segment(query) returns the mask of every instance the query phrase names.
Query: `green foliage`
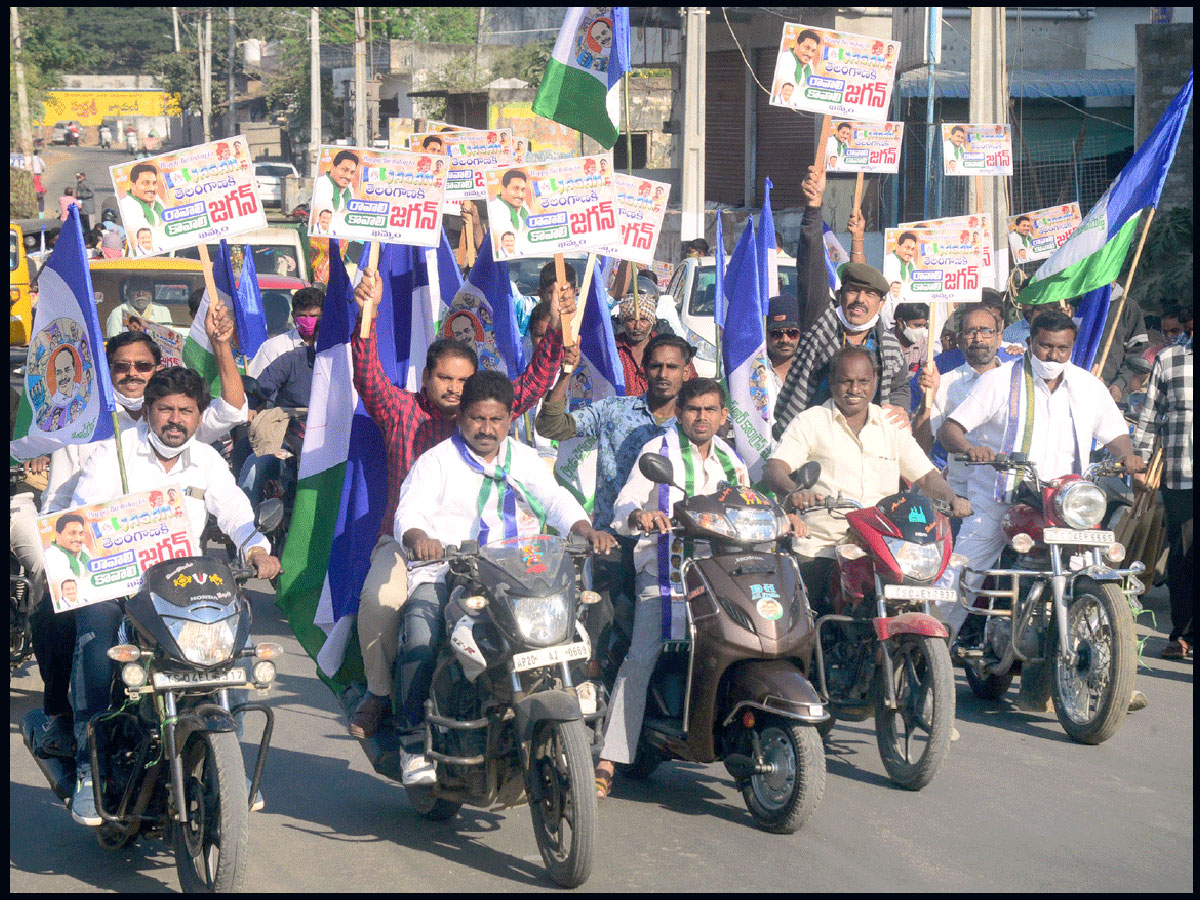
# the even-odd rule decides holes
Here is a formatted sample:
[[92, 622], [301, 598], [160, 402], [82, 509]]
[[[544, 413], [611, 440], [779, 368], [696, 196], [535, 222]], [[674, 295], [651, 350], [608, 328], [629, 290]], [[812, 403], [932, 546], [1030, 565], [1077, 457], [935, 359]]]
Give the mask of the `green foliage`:
[[[1193, 210], [1191, 206], [1182, 206], [1158, 211], [1152, 221], [1131, 287], [1131, 294], [1146, 312], [1157, 312], [1191, 298], [1193, 293]], [[1119, 282], [1124, 285], [1133, 257], [1131, 253]]]
[[496, 59], [491, 71], [491, 78], [519, 78], [534, 86], [540, 84], [553, 49], [553, 42], [536, 42], [510, 49]]
[[37, 216], [37, 207], [36, 194], [34, 190], [32, 174], [27, 171], [10, 167], [10, 218], [18, 219], [27, 218], [33, 218]]

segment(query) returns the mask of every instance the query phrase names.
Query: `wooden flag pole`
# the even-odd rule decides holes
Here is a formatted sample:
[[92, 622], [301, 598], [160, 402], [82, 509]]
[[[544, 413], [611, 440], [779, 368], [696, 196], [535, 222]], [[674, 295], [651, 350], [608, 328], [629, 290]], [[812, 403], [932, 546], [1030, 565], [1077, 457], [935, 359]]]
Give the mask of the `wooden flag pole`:
[[[371, 325], [377, 311], [377, 301], [372, 297], [365, 302], [362, 312], [359, 339], [366, 341], [370, 336]], [[377, 270], [379, 247], [379, 242], [372, 242], [370, 246], [368, 263], [366, 271], [371, 273], [376, 280], [379, 276]]]
[[129, 493], [128, 481], [126, 467], [123, 452], [121, 436], [122, 432], [117, 410], [115, 408], [111, 413], [114, 432], [118, 463], [123, 495]]
[[1147, 216], [1131, 266], [1124, 286], [1124, 290], [1112, 319], [1112, 328], [1108, 329], [1108, 334], [1104, 345], [1094, 366], [1096, 371], [1102, 372], [1115, 335], [1116, 327], [1119, 321], [1129, 294], [1133, 277], [1138, 265], [1148, 232], [1155, 214], [1155, 208], [1151, 207]]
[[974, 176], [976, 193], [976, 212], [982, 215], [984, 211], [983, 194], [983, 176], [979, 174]]
[[468, 269], [472, 268], [477, 258], [473, 224], [466, 216], [462, 216], [463, 220], [463, 226], [466, 233], [466, 265]]
[[[596, 253], [589, 253], [586, 262], [584, 275], [577, 298], [576, 308], [573, 316], [561, 322], [564, 346], [575, 346], [578, 342], [578, 334], [582, 321], [594, 271], [596, 260]], [[570, 374], [575, 367], [564, 362], [562, 368], [563, 374]]]
[[818, 172], [824, 173], [825, 169], [825, 148], [829, 138], [833, 133], [833, 121], [831, 116], [825, 115], [822, 120], [822, 127], [820, 136], [818, 142], [815, 161], [818, 168]]

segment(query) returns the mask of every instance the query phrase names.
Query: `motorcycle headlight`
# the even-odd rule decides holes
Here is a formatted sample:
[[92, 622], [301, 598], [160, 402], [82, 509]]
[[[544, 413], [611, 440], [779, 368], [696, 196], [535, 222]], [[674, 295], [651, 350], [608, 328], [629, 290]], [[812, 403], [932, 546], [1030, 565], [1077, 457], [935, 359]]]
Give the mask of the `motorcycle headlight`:
[[705, 530], [711, 531], [726, 537], [735, 538], [737, 534], [733, 525], [727, 517], [719, 513], [699, 513], [694, 516], [697, 526]]
[[728, 517], [738, 540], [750, 543], [758, 543], [775, 540], [782, 531], [784, 519], [778, 516], [770, 509], [741, 508], [728, 510]]
[[1057, 493], [1054, 503], [1057, 514], [1071, 528], [1083, 530], [1093, 528], [1100, 524], [1106, 511], [1107, 503], [1104, 491], [1096, 485], [1086, 481], [1077, 481], [1071, 483]]
[[568, 630], [568, 603], [564, 592], [541, 597], [509, 597], [515, 620], [522, 637], [531, 644], [538, 646], [550, 646], [561, 642], [566, 639]]
[[884, 537], [885, 542], [900, 568], [903, 575], [915, 581], [930, 581], [936, 577], [940, 569], [943, 555], [942, 547], [937, 543], [920, 545], [897, 538]]
[[231, 658], [233, 654], [235, 637], [230, 618], [218, 622], [206, 623], [194, 621], [177, 621], [169, 624], [169, 629], [184, 656], [188, 661], [201, 665], [209, 666], [218, 664]]

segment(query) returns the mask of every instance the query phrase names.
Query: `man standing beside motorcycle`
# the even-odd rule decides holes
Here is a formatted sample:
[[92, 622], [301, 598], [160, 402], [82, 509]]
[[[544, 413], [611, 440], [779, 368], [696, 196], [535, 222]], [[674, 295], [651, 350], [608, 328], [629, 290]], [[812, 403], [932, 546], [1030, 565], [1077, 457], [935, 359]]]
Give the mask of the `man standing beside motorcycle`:
[[[1055, 309], [1038, 313], [1031, 322], [1029, 352], [1023, 357], [982, 374], [965, 400], [949, 412], [936, 437], [950, 453], [966, 453], [973, 462], [989, 462], [1000, 452], [1025, 452], [1044, 483], [1071, 473], [1080, 473], [1087, 466], [1093, 442], [1103, 445], [1131, 474], [1145, 470], [1145, 462], [1135, 453], [1125, 420], [1103, 381], [1070, 362], [1077, 333], [1075, 321]], [[968, 495], [975, 513], [964, 521], [953, 550], [967, 558], [970, 569], [984, 570], [994, 566], [1007, 542], [1002, 523], [1017, 485], [1010, 485], [990, 467], [976, 465], [969, 474]], [[969, 613], [961, 604], [953, 604], [944, 616], [954, 638]], [[964, 575], [962, 585], [969, 591], [982, 587], [981, 573]]]
[[[873, 357], [862, 347], [848, 346], [834, 354], [829, 367], [831, 399], [796, 416], [788, 426], [764, 470], [765, 485], [788, 498], [792, 509], [816, 505], [827, 496], [841, 496], [869, 507], [898, 490], [902, 476], [931, 498], [950, 504], [952, 516], [970, 516], [970, 503], [957, 495], [922, 450], [910, 431], [893, 421], [879, 405], [871, 402], [878, 383]], [[849, 531], [845, 518], [821, 511], [807, 518], [808, 536], [794, 542], [801, 571], [811, 601], [816, 607], [828, 596], [828, 582], [835, 569], [835, 549]], [[797, 491], [789, 474], [810, 460], [821, 463], [821, 475], [811, 491]]]
[[[489, 539], [537, 536], [548, 524], [564, 535], [571, 533], [584, 537], [596, 553], [607, 554], [616, 544], [615, 537], [593, 528], [584, 510], [569, 491], [558, 484], [535, 450], [509, 438], [514, 412], [514, 386], [504, 374], [485, 370], [471, 375], [463, 385], [455, 434], [418, 457], [401, 487], [393, 533], [400, 536], [412, 560], [425, 562], [444, 558], [446, 545], [473, 540], [485, 545]], [[445, 565], [419, 567], [407, 575], [408, 599], [404, 607], [404, 646], [400, 661], [403, 744], [403, 784], [431, 784], [436, 773], [419, 748], [413, 752], [415, 738], [423, 734], [424, 704], [429, 694], [449, 596]]]
[[[221, 531], [240, 547], [245, 545], [245, 558], [260, 578], [271, 579], [281, 572], [279, 560], [270, 555], [270, 542], [256, 530], [250, 502], [237, 487], [225, 461], [216, 450], [195, 439], [202, 415], [210, 401], [208, 386], [199, 374], [183, 367], [171, 367], [155, 373], [145, 386], [146, 425], [124, 430], [120, 437], [128, 483], [142, 490], [177, 488], [185, 493], [185, 506], [194, 537], [203, 533], [207, 517], [213, 514]], [[106, 651], [116, 644], [122, 610], [118, 601], [106, 601], [81, 608], [77, 614], [77, 638], [72, 680], [78, 782], [71, 806], [74, 821], [93, 827], [103, 823], [95, 807], [87, 735], [88, 720], [108, 706], [113, 665]], [[76, 506], [106, 502], [123, 495], [115, 444], [105, 442], [87, 459], [70, 504]]]

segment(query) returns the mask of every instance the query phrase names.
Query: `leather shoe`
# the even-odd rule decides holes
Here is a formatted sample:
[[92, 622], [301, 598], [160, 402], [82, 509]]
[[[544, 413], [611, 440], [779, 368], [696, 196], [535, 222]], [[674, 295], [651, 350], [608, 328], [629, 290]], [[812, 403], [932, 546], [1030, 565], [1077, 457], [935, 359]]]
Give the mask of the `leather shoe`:
[[377, 696], [369, 692], [359, 705], [349, 724], [349, 734], [358, 739], [366, 739], [372, 737], [376, 732], [383, 716], [391, 712], [391, 705], [390, 698]]

